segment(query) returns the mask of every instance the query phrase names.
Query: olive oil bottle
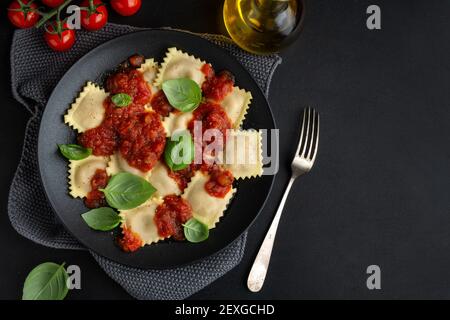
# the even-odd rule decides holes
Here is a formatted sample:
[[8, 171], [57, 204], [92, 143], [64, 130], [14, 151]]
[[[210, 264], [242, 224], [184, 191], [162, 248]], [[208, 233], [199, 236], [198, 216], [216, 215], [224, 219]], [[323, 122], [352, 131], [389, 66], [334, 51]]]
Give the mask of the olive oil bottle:
[[277, 52], [282, 48], [288, 45], [297, 37], [301, 30], [304, 14], [304, 2], [301, 0], [225, 0], [223, 12], [225, 25], [230, 36], [239, 46], [245, 50], [258, 54], [267, 54]]

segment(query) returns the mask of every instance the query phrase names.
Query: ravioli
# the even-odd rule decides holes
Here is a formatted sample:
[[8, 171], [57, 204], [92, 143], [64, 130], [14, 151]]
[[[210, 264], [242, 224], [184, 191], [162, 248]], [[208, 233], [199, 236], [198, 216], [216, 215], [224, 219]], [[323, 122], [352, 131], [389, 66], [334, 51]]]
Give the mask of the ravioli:
[[142, 65], [136, 70], [140, 71], [143, 75], [143, 76], [147, 83], [152, 84], [155, 80], [158, 69], [158, 65], [157, 64], [154, 60], [153, 58], [149, 59], [146, 59]]
[[210, 229], [214, 228], [217, 223], [223, 215], [232, 197], [236, 191], [236, 189], [231, 189], [224, 198], [219, 198], [211, 196], [206, 190], [205, 185], [209, 179], [209, 175], [205, 174], [200, 171], [198, 171], [192, 179], [182, 196], [185, 199], [192, 205], [193, 217], [207, 225]]
[[[230, 120], [231, 120], [232, 128], [236, 129], [241, 126], [250, 104], [252, 97], [250, 93], [237, 87], [234, 87], [233, 91], [226, 96], [220, 105], [227, 115]], [[171, 114], [163, 120], [163, 125], [168, 136], [171, 136], [175, 131], [187, 129], [189, 123], [193, 116], [193, 112], [176, 112]]]
[[158, 235], [158, 230], [154, 220], [155, 213], [156, 209], [163, 201], [159, 199], [152, 198], [140, 206], [133, 209], [127, 210], [121, 210], [119, 214], [123, 220], [121, 227], [129, 229], [135, 233], [140, 237], [142, 241], [142, 245], [151, 244], [159, 241], [165, 239]]
[[232, 123], [233, 128], [238, 128], [241, 126], [250, 105], [252, 97], [251, 93], [240, 88], [235, 86], [232, 91], [228, 94], [220, 104], [227, 114]]
[[142, 65], [136, 70], [140, 71], [143, 75], [144, 79], [151, 88], [152, 90], [152, 94], [155, 94], [158, 90], [157, 88], [153, 86], [153, 84], [156, 78], [158, 70], [158, 65], [153, 58], [149, 59], [146, 59]]
[[91, 180], [95, 173], [97, 169], [101, 169], [105, 170], [109, 159], [108, 157], [100, 157], [92, 155], [82, 160], [70, 160], [69, 169], [69, 192], [71, 196], [75, 198], [78, 197], [82, 198], [87, 196], [87, 195], [91, 190]]
[[77, 130], [80, 133], [98, 126], [102, 123], [105, 115], [105, 109], [103, 105], [104, 100], [105, 100], [109, 94], [92, 82], [87, 82], [86, 86], [82, 90], [74, 103], [73, 102], [64, 118], [65, 123]]
[[148, 179], [149, 181], [157, 190], [153, 196], [163, 197], [167, 195], [173, 194], [180, 195], [181, 191], [178, 185], [175, 180], [170, 177], [168, 171], [167, 167], [160, 161], [152, 170], [151, 175]]
[[157, 77], [154, 84], [155, 86], [160, 87], [164, 81], [169, 80], [183, 78], [188, 78], [196, 82], [201, 86], [205, 79], [205, 76], [201, 70], [205, 62], [190, 55], [181, 51], [174, 47], [169, 48], [159, 70]]
[[261, 176], [263, 172], [262, 153], [262, 136], [260, 131], [252, 130], [232, 130], [228, 131], [227, 142], [223, 159], [224, 167], [232, 172], [234, 177], [238, 179], [241, 178], [249, 178]]
[[121, 151], [116, 151], [111, 157], [107, 167], [106, 169], [107, 173], [111, 176], [116, 174], [120, 172], [128, 172], [133, 174], [144, 178], [148, 178], [150, 175], [150, 171], [148, 172], [144, 172], [140, 170], [129, 165], [126, 159], [124, 159], [120, 152]]
[[169, 117], [164, 118], [163, 125], [167, 135], [169, 138], [175, 131], [182, 130], [186, 130], [188, 127], [189, 122], [193, 119], [193, 113], [191, 112], [187, 112], [185, 113], [170, 113]]

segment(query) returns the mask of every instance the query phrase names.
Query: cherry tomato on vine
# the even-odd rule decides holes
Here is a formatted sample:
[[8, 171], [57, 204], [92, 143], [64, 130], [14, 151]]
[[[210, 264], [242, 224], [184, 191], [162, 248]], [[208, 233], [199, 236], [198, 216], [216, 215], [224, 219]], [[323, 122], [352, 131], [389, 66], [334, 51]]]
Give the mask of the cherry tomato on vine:
[[134, 14], [140, 9], [142, 2], [141, 0], [111, 0], [111, 5], [114, 10], [118, 13], [123, 16], [130, 16]]
[[32, 27], [37, 23], [40, 18], [40, 16], [37, 10], [37, 5], [31, 1], [27, 0], [15, 0], [8, 6], [8, 17], [13, 25], [19, 28], [28, 28]]
[[65, 2], [65, 0], [41, 0], [41, 2], [45, 5], [49, 7], [54, 8], [59, 6]]
[[66, 51], [70, 49], [74, 45], [75, 41], [75, 30], [69, 29], [67, 23], [55, 22], [46, 26], [46, 30], [44, 36], [45, 40], [49, 47], [56, 51]]
[[89, 0], [85, 0], [81, 3], [81, 7], [88, 8], [81, 10], [81, 25], [86, 29], [91, 31], [98, 30], [104, 27], [108, 20], [108, 12], [106, 7], [104, 3], [100, 0], [92, 0], [93, 7], [91, 7]]

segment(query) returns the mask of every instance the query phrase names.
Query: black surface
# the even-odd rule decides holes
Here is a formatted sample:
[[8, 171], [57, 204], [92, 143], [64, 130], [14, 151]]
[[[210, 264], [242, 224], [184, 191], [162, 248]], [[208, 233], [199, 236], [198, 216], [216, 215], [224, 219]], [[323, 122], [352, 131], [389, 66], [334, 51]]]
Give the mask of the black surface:
[[[382, 9], [382, 30], [370, 31], [366, 28], [366, 9], [373, 1], [334, 1], [316, 0], [308, 2], [304, 31], [299, 40], [282, 54], [284, 61], [275, 74], [271, 90], [270, 101], [280, 132], [282, 166], [276, 180], [270, 201], [250, 231], [245, 257], [239, 266], [192, 298], [369, 298], [450, 298], [450, 149], [450, 58], [450, 3], [445, 0], [375, 1]], [[2, 18], [0, 80], [3, 117], [9, 119], [0, 126], [0, 141], [4, 151], [1, 157], [0, 193], [2, 210], [0, 240], [2, 250], [0, 298], [19, 298], [25, 275], [37, 264], [47, 260], [80, 265], [82, 272], [82, 290], [70, 292], [70, 299], [130, 298], [125, 292], [104, 274], [87, 252], [57, 250], [41, 247], [17, 235], [10, 225], [6, 213], [7, 191], [19, 158], [24, 128], [29, 115], [11, 96], [9, 80], [9, 49], [12, 30]], [[294, 185], [281, 221], [268, 277], [262, 291], [256, 295], [245, 288], [245, 280], [260, 243], [274, 213], [289, 174], [287, 165], [294, 150], [300, 109], [308, 105], [316, 106], [322, 113], [321, 141], [316, 165], [312, 172]], [[218, 32], [222, 30], [216, 13], [220, 12], [221, 1], [199, 0], [169, 1], [145, 0], [142, 12], [132, 18], [119, 18], [112, 13], [112, 21], [150, 27], [171, 26], [196, 31]], [[380, 265], [382, 272], [382, 290], [369, 291], [366, 287], [366, 267], [372, 264]]]
[[[141, 31], [114, 39], [96, 48], [75, 63], [62, 78], [51, 95], [41, 121], [38, 146], [38, 159], [41, 176], [46, 193], [51, 205], [68, 230], [82, 243], [88, 248], [112, 260], [129, 266], [147, 269], [158, 268], [164, 269], [184, 265], [209, 256], [228, 246], [246, 230], [256, 218], [266, 201], [274, 180], [274, 175], [267, 175], [257, 179], [238, 181], [235, 186], [238, 189], [218, 227], [211, 231], [208, 240], [194, 245], [186, 241], [180, 242], [167, 240], [141, 249], [134, 253], [125, 253], [115, 244], [113, 232], [100, 232], [90, 229], [82, 219], [81, 214], [87, 211], [82, 200], [71, 198], [63, 186], [67, 186], [67, 162], [54, 147], [61, 143], [76, 143], [76, 135], [74, 130], [63, 123], [62, 118], [70, 104], [74, 101], [87, 80], [95, 81], [114, 69], [131, 55], [137, 53], [162, 61], [168, 48], [175, 47], [212, 64], [216, 70], [230, 70], [236, 78], [236, 85], [252, 92], [252, 106], [246, 116], [244, 128], [261, 129], [274, 129], [275, 126], [269, 105], [264, 95], [250, 75], [238, 62], [224, 50], [197, 36], [177, 31], [159, 30]], [[256, 196], [250, 197], [246, 196], [251, 193]]]

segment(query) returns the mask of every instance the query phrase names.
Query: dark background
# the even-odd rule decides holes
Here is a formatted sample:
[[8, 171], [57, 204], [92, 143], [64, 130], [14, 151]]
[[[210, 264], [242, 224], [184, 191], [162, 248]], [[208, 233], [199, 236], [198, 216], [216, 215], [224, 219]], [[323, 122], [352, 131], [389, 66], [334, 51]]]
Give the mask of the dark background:
[[[245, 256], [241, 264], [226, 275], [192, 297], [196, 299], [243, 298], [281, 299], [312, 298], [450, 298], [450, 1], [322, 1], [308, 1], [304, 31], [298, 41], [282, 53], [283, 63], [276, 72], [271, 89], [270, 102], [280, 131], [282, 164], [269, 202], [250, 231]], [[89, 253], [45, 248], [19, 236], [10, 225], [6, 209], [9, 186], [20, 157], [24, 130], [29, 114], [11, 95], [9, 72], [9, 50], [13, 31], [6, 18], [6, 1], [2, 1], [0, 25], [0, 90], [2, 123], [0, 130], [1, 155], [0, 186], [0, 299], [20, 299], [23, 282], [28, 272], [36, 265], [45, 261], [65, 262], [80, 265], [82, 272], [82, 289], [70, 292], [68, 299], [126, 299], [130, 297], [100, 269]], [[317, 161], [312, 172], [298, 180], [291, 193], [280, 225], [269, 273], [263, 290], [259, 294], [249, 293], [245, 284], [249, 268], [280, 199], [289, 175], [289, 166], [298, 130], [300, 110], [309, 105], [319, 108], [322, 117], [321, 139]], [[206, 0], [145, 0], [142, 9], [135, 17], [121, 18], [112, 12], [110, 21], [148, 27], [169, 26], [199, 32], [223, 33], [221, 18], [222, 1]], [[366, 7], [371, 4], [380, 5], [382, 12], [382, 30], [370, 31], [366, 28]], [[366, 267], [372, 264], [380, 265], [382, 273], [382, 290], [369, 291], [366, 287]]]

